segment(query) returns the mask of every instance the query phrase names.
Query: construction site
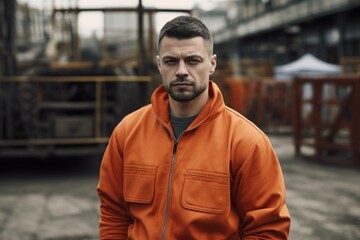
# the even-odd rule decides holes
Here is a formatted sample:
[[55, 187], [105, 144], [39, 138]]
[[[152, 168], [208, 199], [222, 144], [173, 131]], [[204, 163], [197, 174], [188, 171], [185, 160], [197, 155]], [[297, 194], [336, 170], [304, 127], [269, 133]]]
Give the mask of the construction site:
[[158, 33], [162, 25], [175, 16], [190, 15], [201, 19], [213, 34], [214, 51], [217, 55], [217, 67], [212, 79], [220, 88], [226, 104], [249, 119], [268, 135], [277, 153], [284, 173], [287, 195], [287, 203], [292, 219], [290, 239], [301, 240], [360, 239], [360, 125], [360, 0], [281, 0], [193, 1], [194, 5], [174, 6], [137, 0], [127, 4], [109, 1], [84, 2], [77, 0], [6, 0], [0, 2], [0, 164], [0, 240], [23, 240], [98, 239], [99, 201], [96, 195], [96, 187], [101, 159], [113, 129], [124, 116], [149, 103], [152, 92], [162, 82], [156, 63]]

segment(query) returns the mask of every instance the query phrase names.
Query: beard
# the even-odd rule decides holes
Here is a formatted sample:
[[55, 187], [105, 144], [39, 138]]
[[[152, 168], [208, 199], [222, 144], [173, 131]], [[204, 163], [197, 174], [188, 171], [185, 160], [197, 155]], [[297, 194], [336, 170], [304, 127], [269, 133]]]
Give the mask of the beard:
[[[206, 90], [207, 86], [205, 85], [201, 86], [197, 86], [192, 82], [185, 79], [177, 79], [173, 82], [172, 82], [168, 85], [164, 85], [165, 90], [167, 91], [171, 98], [175, 100], [175, 101], [182, 102], [190, 101], [194, 99]], [[177, 85], [182, 83], [187, 84], [185, 88]]]

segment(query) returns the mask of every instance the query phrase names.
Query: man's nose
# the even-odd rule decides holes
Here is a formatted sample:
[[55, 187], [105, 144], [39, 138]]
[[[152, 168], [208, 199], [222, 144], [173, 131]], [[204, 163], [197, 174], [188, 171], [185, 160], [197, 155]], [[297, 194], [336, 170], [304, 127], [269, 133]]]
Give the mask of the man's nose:
[[185, 62], [184, 61], [180, 61], [178, 65], [178, 70], [177, 68], [176, 75], [177, 77], [181, 77], [188, 76], [188, 73]]

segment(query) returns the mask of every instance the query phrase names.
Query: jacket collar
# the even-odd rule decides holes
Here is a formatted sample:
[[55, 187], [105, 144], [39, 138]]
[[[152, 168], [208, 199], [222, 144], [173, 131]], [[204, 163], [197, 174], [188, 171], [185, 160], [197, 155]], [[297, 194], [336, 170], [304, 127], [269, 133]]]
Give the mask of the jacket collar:
[[[208, 101], [200, 112], [196, 118], [189, 127], [190, 128], [194, 127], [207, 120], [215, 117], [221, 113], [224, 110], [225, 106], [224, 102], [223, 97], [219, 88], [214, 82], [210, 81], [209, 84], [209, 95], [210, 97]], [[162, 85], [156, 88], [151, 97], [151, 103], [155, 114], [167, 127], [171, 127], [169, 112], [169, 98], [168, 94]]]

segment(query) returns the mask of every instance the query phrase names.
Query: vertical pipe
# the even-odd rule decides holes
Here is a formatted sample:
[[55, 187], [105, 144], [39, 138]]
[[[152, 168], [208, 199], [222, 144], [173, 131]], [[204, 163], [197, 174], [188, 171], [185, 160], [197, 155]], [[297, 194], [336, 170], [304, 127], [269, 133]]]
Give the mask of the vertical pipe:
[[146, 64], [147, 58], [145, 50], [144, 39], [144, 23], [143, 19], [144, 11], [142, 3], [142, 0], [139, 0], [138, 9], [138, 49], [139, 47], [138, 54], [139, 74], [140, 75], [146, 75]]
[[101, 88], [102, 84], [101, 81], [97, 80], [95, 82], [95, 121], [95, 138], [97, 138], [101, 137], [101, 104], [102, 106], [101, 98], [102, 100]]
[[352, 129], [351, 133], [352, 139], [351, 138], [353, 153], [353, 164], [358, 167], [360, 167], [360, 128], [358, 122], [359, 124], [360, 118], [360, 113], [358, 109], [360, 105], [360, 79], [355, 79], [351, 82], [353, 82], [353, 99], [351, 108], [352, 118]]
[[321, 154], [323, 149], [322, 134], [322, 84], [323, 82], [314, 80], [316, 81], [312, 81], [313, 90], [312, 103], [313, 106], [312, 111], [312, 124], [314, 128], [315, 148], [315, 157], [318, 161], [321, 157]]
[[4, 11], [5, 19], [4, 17], [5, 23], [3, 26], [5, 29], [5, 34], [3, 38], [3, 52], [4, 50], [3, 57], [4, 62], [3, 67], [3, 71], [4, 71], [3, 75], [8, 76], [12, 76], [16, 74], [16, 64], [15, 45], [16, 47], [15, 38], [16, 40], [15, 33], [15, 15], [16, 1], [14, 0], [10, 0], [8, 1], [4, 1], [3, 5], [4, 7]]
[[5, 31], [2, 29], [6, 28], [5, 9], [5, 1], [0, 1], [0, 76], [2, 76], [5, 72], [6, 67], [5, 66]]
[[[109, 60], [109, 56], [107, 48], [107, 36], [108, 32], [107, 25], [107, 12], [105, 11], [103, 11], [103, 24], [104, 22], [103, 29], [103, 37], [101, 43], [102, 48], [101, 53], [101, 59], [104, 60]], [[110, 23], [110, 20], [109, 21]]]
[[293, 90], [292, 107], [293, 105], [292, 118], [293, 133], [295, 149], [295, 154], [298, 155], [300, 154], [301, 136], [302, 128], [302, 124], [301, 124], [303, 120], [301, 112], [302, 112], [303, 100], [302, 102], [301, 93], [302, 95], [301, 90], [302, 83], [299, 79], [295, 79], [293, 83], [292, 92]]
[[258, 107], [257, 122], [259, 125], [265, 128], [268, 128], [267, 123], [265, 115], [265, 106], [266, 102], [265, 97], [264, 80], [263, 81], [262, 79], [257, 81], [257, 92], [259, 97], [258, 98]]
[[[0, 141], [3, 140], [3, 128], [6, 126], [3, 126], [3, 121], [5, 110], [5, 106], [3, 106], [3, 100], [5, 95], [5, 91], [2, 90], [5, 88], [5, 83], [3, 83], [0, 79]], [[0, 78], [1, 76], [1, 71], [0, 73]]]
[[78, 17], [79, 13], [78, 8], [78, 0], [75, 0], [75, 5], [76, 11], [74, 13], [74, 31], [75, 39], [76, 57], [76, 61], [81, 61], [81, 57], [80, 42], [79, 32], [78, 23]]

